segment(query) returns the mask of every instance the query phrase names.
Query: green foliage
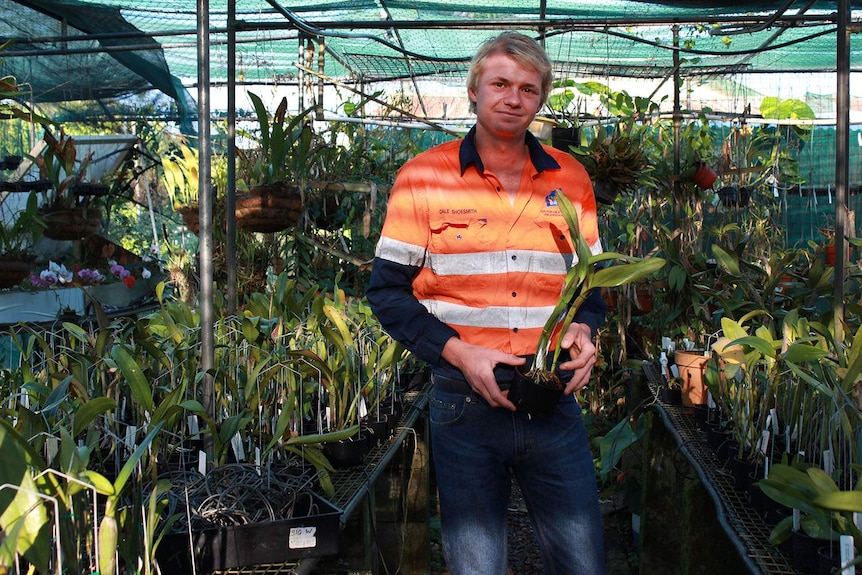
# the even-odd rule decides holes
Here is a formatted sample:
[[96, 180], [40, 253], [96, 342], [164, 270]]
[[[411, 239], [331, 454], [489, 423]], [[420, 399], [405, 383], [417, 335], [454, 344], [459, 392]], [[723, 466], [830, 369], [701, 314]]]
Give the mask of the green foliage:
[[11, 222], [0, 222], [0, 255], [17, 256], [33, 256], [33, 246], [40, 238], [45, 227], [45, 224], [38, 211], [38, 200], [35, 193], [30, 192], [24, 209], [13, 215]]

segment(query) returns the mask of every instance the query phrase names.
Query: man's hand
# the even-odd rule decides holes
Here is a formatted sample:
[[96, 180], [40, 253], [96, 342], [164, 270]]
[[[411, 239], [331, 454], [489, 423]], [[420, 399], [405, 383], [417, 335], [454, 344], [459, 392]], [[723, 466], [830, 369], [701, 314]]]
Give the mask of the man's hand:
[[571, 323], [560, 343], [562, 349], [569, 351], [571, 360], [560, 364], [559, 369], [564, 370], [570, 370], [574, 372], [572, 377], [565, 390], [565, 394], [571, 394], [586, 386], [590, 379], [592, 369], [596, 361], [596, 348], [591, 336], [591, 329], [586, 324]]
[[503, 407], [512, 411], [517, 410], [514, 405], [500, 389], [493, 372], [495, 366], [500, 363], [515, 366], [522, 365], [526, 362], [525, 358], [495, 350], [467, 343], [456, 337], [451, 337], [446, 343], [442, 351], [442, 357], [462, 372], [468, 383], [476, 393], [480, 394], [492, 407]]

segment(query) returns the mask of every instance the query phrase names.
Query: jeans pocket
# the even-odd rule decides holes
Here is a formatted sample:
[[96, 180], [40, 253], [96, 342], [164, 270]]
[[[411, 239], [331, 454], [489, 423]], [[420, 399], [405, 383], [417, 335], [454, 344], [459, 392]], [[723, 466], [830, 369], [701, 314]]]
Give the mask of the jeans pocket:
[[458, 394], [452, 394], [437, 392], [432, 395], [429, 402], [429, 414], [430, 422], [434, 425], [448, 425], [457, 423], [464, 413], [467, 399], [467, 396]]

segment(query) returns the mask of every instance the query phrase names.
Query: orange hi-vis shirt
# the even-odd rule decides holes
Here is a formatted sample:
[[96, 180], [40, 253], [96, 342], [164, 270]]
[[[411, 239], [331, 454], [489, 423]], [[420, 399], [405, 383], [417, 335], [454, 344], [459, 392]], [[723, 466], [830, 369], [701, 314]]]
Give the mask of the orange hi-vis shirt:
[[594, 254], [602, 251], [598, 230], [596, 208], [591, 182], [583, 166], [567, 153], [542, 145], [528, 133], [529, 158], [524, 168], [516, 198], [512, 203], [497, 177], [484, 171], [470, 134], [463, 150], [461, 140], [445, 143], [415, 157], [401, 169], [391, 192], [388, 209], [375, 257], [420, 269], [412, 284], [415, 297], [434, 316], [455, 330], [465, 342], [520, 355], [534, 354], [541, 331], [560, 296], [566, 272], [575, 263], [571, 236], [554, 196], [565, 193], [578, 211], [580, 230]]

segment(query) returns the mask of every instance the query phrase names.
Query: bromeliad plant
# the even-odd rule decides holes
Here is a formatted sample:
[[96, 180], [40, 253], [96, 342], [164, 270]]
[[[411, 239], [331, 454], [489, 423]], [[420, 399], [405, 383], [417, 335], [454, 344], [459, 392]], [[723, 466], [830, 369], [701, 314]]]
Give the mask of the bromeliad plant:
[[[561, 383], [552, 366], [556, 366], [561, 352], [560, 341], [592, 289], [613, 288], [645, 278], [663, 267], [666, 261], [657, 257], [636, 257], [613, 252], [604, 252], [594, 256], [579, 230], [578, 214], [571, 202], [564, 194], [557, 194], [556, 199], [569, 228], [575, 247], [576, 262], [567, 273], [561, 295], [540, 336], [533, 362], [527, 372], [528, 377], [548, 387], [561, 388]], [[606, 263], [617, 263], [604, 267], [597, 265]], [[548, 359], [551, 354], [553, 360], [549, 368]]]

